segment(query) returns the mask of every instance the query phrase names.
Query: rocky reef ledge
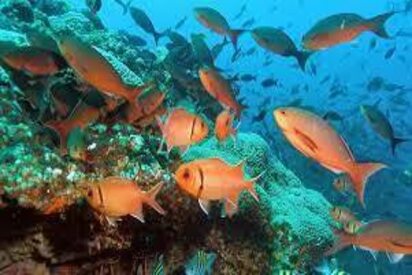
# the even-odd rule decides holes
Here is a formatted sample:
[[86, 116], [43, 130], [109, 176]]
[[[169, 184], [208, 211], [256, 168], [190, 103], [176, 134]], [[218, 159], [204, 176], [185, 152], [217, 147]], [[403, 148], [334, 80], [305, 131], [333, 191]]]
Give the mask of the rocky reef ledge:
[[[35, 269], [50, 271], [65, 269], [87, 272], [100, 269], [129, 272], [142, 264], [149, 264], [162, 254], [164, 258], [166, 271], [175, 272], [182, 270], [184, 262], [198, 249], [213, 251], [217, 254], [215, 269], [217, 274], [267, 274], [281, 270], [306, 270], [321, 257], [323, 252], [333, 239], [329, 216], [330, 205], [321, 194], [305, 188], [299, 179], [275, 157], [264, 140], [256, 134], [240, 133], [234, 141], [230, 140], [220, 145], [213, 136], [181, 156], [174, 152], [170, 155], [156, 152], [160, 142], [158, 135], [142, 134], [132, 127], [124, 124], [116, 124], [110, 127], [98, 123], [87, 128], [88, 162], [77, 161], [67, 157], [61, 157], [44, 131], [22, 115], [14, 101], [16, 93], [4, 77], [0, 104], [1, 116], [0, 163], [1, 203], [0, 218], [2, 225], [0, 229], [0, 270], [11, 272], [18, 270]], [[195, 199], [189, 197], [175, 186], [172, 174], [179, 163], [206, 157], [219, 157], [232, 164], [245, 160], [247, 177], [254, 177], [264, 172], [256, 185], [261, 202], [257, 203], [246, 193], [241, 196], [240, 212], [232, 218], [221, 218], [221, 207], [217, 203], [208, 217], [202, 212]], [[126, 217], [115, 227], [110, 227], [104, 219], [93, 212], [83, 200], [82, 193], [86, 185], [104, 177], [116, 175], [134, 179], [145, 191], [161, 180], [166, 183], [157, 200], [167, 211], [167, 216], [161, 216], [150, 209], [145, 209], [146, 223], [142, 224], [131, 217]]]

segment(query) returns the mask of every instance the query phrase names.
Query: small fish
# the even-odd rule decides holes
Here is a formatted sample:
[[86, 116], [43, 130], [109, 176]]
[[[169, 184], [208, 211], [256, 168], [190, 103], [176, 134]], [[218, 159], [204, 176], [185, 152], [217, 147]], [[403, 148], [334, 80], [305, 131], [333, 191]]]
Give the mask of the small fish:
[[123, 15], [125, 15], [128, 11], [130, 7], [131, 3], [132, 5], [133, 0], [130, 0], [126, 3], [125, 3], [121, 0], [114, 0], [116, 3], [120, 5], [123, 9]]
[[246, 3], [242, 5], [240, 11], [234, 16], [233, 20], [237, 20], [238, 19], [246, 12], [247, 8], [247, 4]]
[[241, 81], [246, 82], [256, 81], [257, 77], [256, 79], [256, 76], [249, 74], [243, 74], [245, 75], [241, 75], [240, 78]]
[[389, 38], [384, 26], [386, 21], [395, 13], [393, 12], [389, 12], [370, 19], [365, 19], [356, 14], [346, 13], [333, 15], [319, 21], [304, 35], [302, 43], [305, 49], [312, 50], [319, 50], [324, 49], [353, 40], [365, 31], [371, 31], [383, 38]]
[[67, 119], [60, 121], [49, 121], [44, 124], [59, 134], [60, 142], [60, 151], [63, 155], [67, 153], [68, 137], [71, 132], [76, 128], [83, 129], [89, 125], [97, 121], [100, 116], [100, 109], [93, 106], [90, 106], [81, 101], [80, 101]]
[[322, 85], [329, 81], [331, 78], [331, 77], [332, 76], [328, 75], [326, 76], [320, 81], [320, 85]]
[[187, 17], [186, 15], [185, 17], [184, 17], [177, 22], [175, 28], [177, 30], [181, 28], [186, 23]]
[[132, 86], [126, 85], [120, 75], [99, 51], [74, 36], [67, 35], [58, 38], [57, 43], [62, 54], [70, 66], [87, 82], [101, 92], [121, 97], [127, 100], [130, 106], [130, 117], [128, 117], [128, 121], [130, 122], [136, 119], [139, 114], [138, 111], [140, 109], [136, 99], [149, 85], [137, 86]]
[[342, 121], [343, 119], [343, 117], [338, 113], [334, 111], [328, 111], [323, 115], [323, 119], [325, 120], [334, 121]]
[[255, 22], [255, 19], [253, 18], [249, 18], [251, 19], [246, 20], [242, 25], [241, 27], [243, 28], [247, 28], [252, 26]]
[[207, 124], [198, 116], [194, 114], [190, 113], [183, 108], [176, 108], [171, 111], [164, 122], [158, 117], [157, 119], [159, 127], [162, 133], [163, 139], [166, 143], [167, 147], [167, 151], [169, 152], [175, 147], [179, 147], [181, 151], [185, 152], [189, 146], [197, 143], [203, 140], [208, 134], [209, 130]]
[[412, 225], [397, 222], [378, 220], [379, 221], [370, 222], [364, 225], [354, 234], [349, 234], [342, 232], [337, 232], [336, 234], [338, 239], [334, 246], [327, 252], [327, 256], [333, 254], [347, 247], [352, 245], [360, 248], [378, 252], [386, 252], [390, 261], [393, 263], [399, 262], [405, 254], [410, 256], [412, 253]]
[[408, 139], [395, 137], [393, 128], [391, 124], [387, 118], [376, 106], [366, 105], [361, 105], [360, 108], [363, 115], [369, 124], [375, 132], [383, 138], [390, 141], [391, 148], [393, 154], [395, 154], [396, 146], [401, 143], [411, 141]]
[[119, 33], [120, 34], [124, 36], [128, 41], [129, 42], [134, 45], [140, 47], [146, 46], [147, 44], [146, 40], [145, 40], [141, 37], [137, 35], [133, 34], [130, 33], [124, 30], [120, 30]]
[[365, 206], [364, 199], [364, 192], [367, 179], [376, 172], [387, 166], [380, 163], [358, 163], [344, 140], [325, 120], [311, 112], [299, 108], [289, 107], [285, 108], [279, 108], [274, 111], [275, 120], [283, 133], [288, 140], [293, 146], [307, 157], [313, 159], [326, 168], [336, 173], [347, 173], [350, 178], [361, 205]]
[[245, 56], [249, 56], [254, 54], [256, 51], [257, 50], [256, 47], [251, 47], [251, 48], [247, 50], [244, 54]]
[[396, 46], [393, 47], [389, 49], [388, 50], [385, 54], [384, 57], [385, 60], [387, 60], [391, 58], [392, 58], [392, 57], [394, 54], [396, 50]]
[[29, 75], [38, 76], [44, 76], [53, 75], [68, 65], [63, 58], [55, 53], [54, 52], [35, 47], [27, 46], [11, 51], [0, 57], [2, 61], [12, 68], [26, 73]]
[[311, 52], [307, 52], [299, 51], [290, 37], [285, 33], [279, 29], [274, 28], [270, 27], [259, 27], [252, 30], [252, 37], [256, 42], [260, 46], [265, 49], [271, 52], [285, 57], [289, 57], [291, 56], [295, 57], [298, 62], [300, 67], [304, 70], [307, 61], [311, 54]]
[[211, 52], [214, 59], [216, 60], [226, 45], [230, 43], [230, 42], [225, 35], [223, 42], [219, 43], [218, 43], [212, 47]]
[[373, 48], [374, 50], [377, 44], [377, 40], [374, 36], [373, 38], [371, 38], [369, 45], [369, 51], [373, 50]]
[[252, 117], [252, 120], [255, 124], [256, 123], [263, 121], [265, 119], [267, 112], [268, 111], [264, 109], [262, 110], [256, 115]]
[[213, 97], [224, 107], [232, 109], [236, 114], [239, 119], [242, 109], [244, 108], [241, 104], [237, 102], [233, 95], [234, 94], [233, 90], [229, 81], [224, 78], [215, 70], [211, 68], [204, 67], [199, 70], [199, 76], [202, 84], [205, 90]]
[[73, 159], [78, 160], [86, 161], [87, 159], [87, 150], [86, 139], [84, 131], [79, 127], [78, 126], [71, 130], [70, 132], [67, 139], [67, 145], [68, 153]]
[[333, 184], [334, 188], [338, 191], [342, 193], [346, 192], [350, 190], [351, 190], [352, 183], [351, 183], [350, 179], [347, 175], [343, 175], [334, 179]]
[[330, 212], [331, 217], [336, 221], [340, 223], [345, 224], [350, 221], [356, 221], [357, 219], [350, 211], [349, 209], [342, 207], [336, 207], [336, 206], [332, 208]]
[[232, 29], [226, 19], [217, 11], [211, 8], [207, 7], [199, 7], [194, 9], [195, 16], [198, 21], [205, 27], [210, 29], [216, 33], [222, 35], [229, 37], [236, 51], [237, 49], [237, 45], [238, 37], [245, 31], [238, 29]]
[[234, 137], [236, 134], [236, 130], [233, 126], [233, 122], [234, 118], [232, 114], [228, 110], [224, 110], [217, 116], [215, 124], [215, 135], [218, 141], [221, 142], [225, 140], [230, 136]]
[[213, 273], [213, 266], [217, 256], [216, 254], [212, 252], [208, 253], [202, 250], [198, 250], [194, 256], [185, 264], [185, 275], [212, 275]]
[[130, 7], [130, 12], [131, 16], [135, 23], [147, 33], [151, 34], [153, 37], [157, 46], [159, 40], [163, 35], [164, 37], [164, 33], [161, 33], [157, 32], [151, 20], [148, 16], [144, 11], [140, 9], [135, 7]]
[[102, 1], [100, 0], [86, 0], [86, 5], [93, 14], [95, 14], [100, 11], [100, 10], [102, 6]]
[[209, 214], [210, 201], [224, 201], [224, 208], [227, 216], [231, 217], [238, 211], [238, 201], [240, 193], [244, 190], [248, 191], [257, 202], [259, 201], [257, 194], [254, 187], [255, 181], [261, 176], [248, 180], [244, 178], [244, 161], [236, 165], [232, 166], [220, 159], [216, 158], [200, 159], [187, 163], [181, 165], [176, 172], [175, 179], [180, 188], [192, 196], [198, 199], [199, 204], [204, 213]]
[[265, 88], [269, 88], [275, 86], [277, 86], [278, 82], [279, 81], [272, 78], [266, 78], [268, 79], [264, 79], [261, 83], [261, 86]]
[[106, 216], [111, 223], [117, 218], [130, 215], [144, 223], [143, 204], [147, 204], [157, 211], [159, 214], [164, 215], [166, 214], [165, 210], [155, 200], [157, 195], [163, 186], [163, 183], [159, 183], [147, 192], [142, 191], [134, 181], [125, 178], [117, 177], [108, 177], [90, 186], [87, 190], [85, 196], [88, 203], [94, 210]]

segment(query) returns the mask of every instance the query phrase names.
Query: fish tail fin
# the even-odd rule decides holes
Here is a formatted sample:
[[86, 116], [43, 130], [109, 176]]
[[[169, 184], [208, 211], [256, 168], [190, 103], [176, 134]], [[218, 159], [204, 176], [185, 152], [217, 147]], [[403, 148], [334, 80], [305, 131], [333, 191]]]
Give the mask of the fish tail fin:
[[367, 181], [370, 176], [376, 172], [382, 169], [388, 167], [384, 164], [380, 163], [357, 163], [352, 170], [352, 171], [349, 172], [349, 176], [352, 182], [355, 192], [356, 190], [357, 196], [358, 198], [363, 207], [365, 207], [364, 198], [364, 192]]
[[159, 214], [164, 215], [166, 214], [166, 211], [160, 206], [156, 200], [156, 197], [162, 188], [163, 187], [163, 183], [161, 182], [157, 184], [148, 191], [146, 193], [147, 196], [146, 197], [145, 203], [147, 204], [157, 211]]
[[67, 154], [67, 139], [70, 131], [71, 130], [67, 128], [64, 122], [65, 121], [61, 121], [53, 120], [54, 121], [49, 121], [45, 123], [45, 126], [51, 129], [56, 133], [58, 134], [60, 142], [60, 153], [63, 155]]
[[165, 35], [169, 29], [163, 32], [154, 32], [153, 35], [155, 42], [156, 46], [158, 45], [159, 39]]
[[297, 54], [296, 52], [295, 56], [299, 64], [300, 67], [304, 72], [305, 70], [306, 63], [309, 58], [312, 54], [314, 52], [304, 51], [297, 51]]
[[331, 248], [326, 251], [324, 255], [325, 257], [330, 256], [338, 252], [351, 245], [352, 243], [352, 235], [350, 235], [342, 231], [334, 230], [335, 240], [335, 241]]
[[247, 30], [239, 29], [234, 29], [229, 31], [229, 37], [236, 51], [238, 50], [238, 46], [237, 45], [239, 36], [245, 32]]
[[383, 38], [390, 38], [390, 37], [385, 28], [385, 25], [386, 21], [396, 12], [389, 12], [377, 16], [370, 19], [369, 22], [370, 22], [372, 26], [371, 31], [375, 33], [377, 35]]
[[404, 138], [394, 138], [391, 140], [391, 144], [392, 154], [395, 155], [396, 146], [401, 143], [407, 142], [412, 140]]
[[127, 14], [127, 12], [128, 12], [131, 5], [133, 1], [134, 0], [129, 0], [123, 7], [123, 15]]

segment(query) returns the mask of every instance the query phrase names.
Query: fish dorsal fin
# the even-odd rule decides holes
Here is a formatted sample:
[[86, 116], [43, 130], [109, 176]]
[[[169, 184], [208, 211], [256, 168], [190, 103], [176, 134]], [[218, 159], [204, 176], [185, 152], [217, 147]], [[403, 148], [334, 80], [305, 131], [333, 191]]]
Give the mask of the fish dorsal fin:
[[209, 215], [210, 207], [210, 201], [202, 199], [199, 198], [198, 201], [201, 208], [203, 212], [207, 215]]
[[299, 140], [303, 142], [303, 144], [313, 152], [315, 153], [318, 148], [317, 144], [308, 136], [299, 130], [295, 128], [294, 131], [296, 135], [299, 139]]
[[236, 169], [236, 170], [241, 172], [243, 174], [245, 164], [247, 160], [246, 158], [244, 159], [243, 159], [238, 163], [235, 165], [234, 164], [234, 169]]
[[130, 215], [135, 218], [139, 220], [140, 222], [145, 223], [143, 212], [143, 210], [142, 203], [138, 203], [133, 214], [132, 212]]
[[230, 219], [238, 210], [238, 206], [237, 204], [238, 196], [235, 198], [226, 198], [224, 202], [224, 215], [221, 216], [223, 217], [228, 216]]

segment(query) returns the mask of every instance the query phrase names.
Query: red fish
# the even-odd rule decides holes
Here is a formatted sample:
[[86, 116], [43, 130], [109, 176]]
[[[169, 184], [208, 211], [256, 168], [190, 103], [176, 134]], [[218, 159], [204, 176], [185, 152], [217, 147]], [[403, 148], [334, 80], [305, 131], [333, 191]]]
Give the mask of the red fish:
[[235, 50], [237, 50], [237, 44], [238, 38], [241, 34], [245, 32], [245, 30], [232, 29], [227, 21], [220, 13], [215, 10], [211, 8], [205, 7], [200, 7], [193, 9], [197, 20], [204, 26], [219, 34], [224, 35], [229, 37], [231, 41], [234, 46]]
[[167, 151], [170, 152], [174, 147], [178, 147], [184, 152], [189, 146], [197, 143], [204, 139], [208, 134], [209, 130], [207, 124], [198, 116], [187, 111], [183, 108], [178, 108], [172, 110], [164, 122], [158, 117], [158, 124], [163, 136], [163, 138], [166, 143], [167, 147]]
[[255, 182], [259, 177], [247, 180], [244, 176], [244, 162], [239, 163], [238, 165], [232, 166], [217, 158], [197, 160], [181, 165], [176, 172], [175, 178], [180, 188], [194, 197], [198, 199], [201, 208], [207, 215], [209, 211], [209, 202], [217, 200], [224, 202], [226, 214], [230, 217], [238, 211], [238, 201], [240, 193], [244, 190], [248, 191], [257, 202], [259, 200], [254, 187]]
[[137, 100], [142, 91], [146, 89], [150, 85], [137, 86], [139, 87], [126, 85], [119, 74], [107, 60], [94, 48], [81, 41], [81, 40], [73, 36], [63, 36], [58, 39], [58, 45], [62, 54], [71, 67], [87, 82], [101, 92], [107, 93], [113, 95], [126, 99], [130, 105], [131, 111], [127, 113], [129, 114], [128, 121], [131, 122], [135, 120], [136, 116], [140, 115], [140, 109]]
[[206, 91], [213, 97], [218, 101], [219, 101], [222, 106], [229, 108], [235, 111], [237, 117], [240, 117], [241, 112], [243, 108], [236, 100], [233, 95], [234, 93], [232, 88], [229, 82], [225, 79], [215, 70], [211, 68], [201, 68], [199, 71], [199, 76], [203, 86]]
[[338, 240], [332, 248], [326, 253], [329, 255], [333, 254], [350, 245], [373, 251], [387, 252], [392, 262], [398, 262], [405, 254], [410, 255], [412, 254], [412, 226], [410, 225], [396, 222], [386, 221], [374, 221], [360, 227], [357, 233], [353, 234], [348, 234], [341, 232], [337, 233]]
[[368, 177], [377, 171], [387, 166], [380, 163], [358, 163], [354, 158], [349, 148], [344, 140], [326, 121], [312, 113], [302, 109], [290, 107], [288, 108], [280, 108], [274, 111], [274, 116], [277, 123], [283, 133], [290, 143], [298, 150], [306, 156], [313, 159], [326, 168], [336, 173], [346, 173], [350, 178], [359, 200], [364, 207], [364, 190]]
[[52, 75], [56, 73], [63, 68], [65, 64], [64, 59], [53, 52], [38, 48], [32, 47], [23, 47], [7, 53], [0, 58], [9, 66], [16, 70], [19, 70], [35, 76], [43, 76]]
[[215, 126], [215, 134], [218, 141], [223, 141], [229, 137], [230, 136], [234, 136], [236, 133], [236, 129], [233, 128], [233, 118], [234, 120], [233, 114], [231, 114], [229, 110], [225, 110], [220, 113], [216, 119]]
[[97, 211], [105, 215], [109, 220], [114, 219], [128, 215], [130, 215], [142, 222], [144, 222], [143, 205], [146, 204], [150, 206], [162, 215], [166, 214], [165, 210], [154, 200], [164, 184], [161, 183], [157, 184], [149, 191], [145, 192], [140, 189], [134, 181], [119, 177], [108, 177], [89, 187], [86, 193], [86, 198], [91, 207]]
[[357, 37], [362, 33], [366, 31], [371, 31], [383, 38], [389, 38], [384, 26], [385, 23], [395, 12], [390, 12], [375, 17], [371, 19], [365, 19], [358, 15], [349, 13], [333, 15], [321, 20], [312, 28], [307, 32], [303, 38], [303, 45], [306, 49], [313, 50], [318, 50], [330, 47], [339, 44], [351, 41]]
[[49, 121], [45, 123], [46, 126], [52, 129], [59, 134], [60, 142], [60, 150], [62, 154], [67, 154], [67, 140], [69, 135], [71, 131], [77, 128], [82, 129], [86, 128], [86, 127], [99, 119], [100, 115], [100, 111], [98, 108], [88, 105], [81, 101], [75, 108], [72, 113], [67, 119], [60, 121]]

